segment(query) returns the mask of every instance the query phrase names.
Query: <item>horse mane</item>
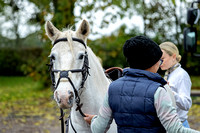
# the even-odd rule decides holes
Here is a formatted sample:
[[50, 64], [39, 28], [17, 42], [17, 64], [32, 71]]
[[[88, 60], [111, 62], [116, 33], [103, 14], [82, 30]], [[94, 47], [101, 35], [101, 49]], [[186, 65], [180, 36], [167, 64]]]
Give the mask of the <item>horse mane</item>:
[[96, 56], [92, 50], [89, 46], [87, 46], [88, 52], [89, 54], [90, 52], [90, 55], [96, 60], [94, 61], [98, 61], [96, 62], [99, 66], [103, 67], [101, 62], [101, 58]]

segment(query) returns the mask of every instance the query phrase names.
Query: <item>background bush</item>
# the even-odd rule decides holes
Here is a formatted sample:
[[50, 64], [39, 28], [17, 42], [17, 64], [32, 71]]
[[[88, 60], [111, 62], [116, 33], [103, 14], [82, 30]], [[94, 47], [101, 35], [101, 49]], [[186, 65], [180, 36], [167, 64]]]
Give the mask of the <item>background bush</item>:
[[9, 75], [15, 76], [19, 76], [26, 75], [29, 68], [23, 69], [23, 65], [25, 65], [29, 62], [32, 62], [30, 63], [34, 64], [38, 57], [39, 59], [42, 52], [42, 48], [36, 47], [34, 48], [22, 48], [18, 49], [10, 48], [1, 48], [0, 51], [0, 75], [5, 76], [11, 76]]
[[[41, 81], [44, 85], [49, 87], [51, 84], [50, 73], [49, 75], [48, 67], [45, 65], [49, 63], [49, 59], [48, 56], [52, 47], [49, 41], [45, 42], [47, 43], [40, 45], [42, 46], [15, 48], [0, 48], [0, 75], [3, 76], [29, 76], [33, 78], [34, 80]], [[128, 65], [123, 55], [122, 48], [126, 40], [133, 36], [138, 35], [137, 31], [132, 31], [131, 33], [133, 34], [126, 34], [122, 31], [124, 31], [123, 26], [120, 30], [114, 34], [116, 35], [112, 35], [108, 37], [103, 37], [94, 41], [90, 40], [88, 40], [88, 46], [91, 47], [95, 54], [101, 58], [104, 69], [106, 69], [115, 66], [121, 67], [123, 68], [128, 66]], [[197, 57], [192, 56], [190, 53], [184, 53], [183, 51], [183, 47], [179, 47], [182, 56], [182, 60], [181, 63], [184, 69], [191, 75], [200, 75], [200, 59]], [[159, 40], [154, 39], [158, 44], [162, 43]], [[158, 71], [159, 74], [164, 74], [164, 71]], [[200, 51], [200, 49], [197, 50]]]
[[1, 48], [0, 51], [0, 75], [6, 76], [15, 75], [13, 76], [19, 75], [23, 75], [23, 73], [20, 68], [23, 63], [23, 62], [20, 55], [22, 53], [18, 50], [9, 48]]

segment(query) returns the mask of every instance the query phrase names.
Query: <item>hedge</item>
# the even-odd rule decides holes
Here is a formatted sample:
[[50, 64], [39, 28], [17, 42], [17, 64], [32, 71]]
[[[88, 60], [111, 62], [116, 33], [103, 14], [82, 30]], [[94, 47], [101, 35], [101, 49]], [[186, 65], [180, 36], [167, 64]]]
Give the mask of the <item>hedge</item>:
[[3, 76], [11, 76], [9, 75], [16, 76], [22, 76], [26, 75], [28, 70], [22, 69], [25, 67], [22, 67], [30, 62], [34, 63], [41, 55], [42, 51], [43, 51], [42, 48], [36, 47], [38, 48], [23, 48], [19, 49], [9, 48], [1, 48], [0, 51], [0, 75]]

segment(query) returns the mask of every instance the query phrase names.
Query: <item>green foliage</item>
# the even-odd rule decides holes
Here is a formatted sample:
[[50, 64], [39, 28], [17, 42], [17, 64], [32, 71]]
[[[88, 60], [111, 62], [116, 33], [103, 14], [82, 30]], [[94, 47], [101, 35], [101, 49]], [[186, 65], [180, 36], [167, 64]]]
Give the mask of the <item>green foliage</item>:
[[139, 33], [136, 29], [131, 31], [131, 34], [126, 34], [125, 31], [126, 27], [124, 26], [122, 26], [122, 27], [115, 32], [115, 33], [108, 37], [103, 37], [100, 39], [94, 41], [88, 42], [88, 45], [93, 49], [94, 53], [102, 59], [103, 67], [106, 69], [112, 67], [118, 66], [123, 68], [128, 66], [126, 60], [123, 55], [122, 48], [126, 40], [127, 40], [136, 35], [139, 35]]
[[48, 68], [46, 65], [48, 62], [48, 57], [50, 49], [50, 48], [49, 44], [48, 46], [44, 45], [47, 47], [40, 48], [42, 47], [28, 48], [19, 49], [5, 48], [1, 48], [0, 51], [0, 75], [13, 75], [11, 76], [18, 75], [26, 75], [32, 77], [34, 80], [39, 81], [45, 85], [51, 86], [50, 85], [50, 78], [48, 70]]
[[0, 51], [0, 75], [19, 75], [23, 74], [23, 73], [20, 68], [23, 63], [22, 59], [21, 61], [22, 54], [20, 57], [21, 52], [14, 49], [6, 48], [1, 48]]
[[[20, 45], [20, 41], [21, 37], [20, 33], [21, 31], [20, 26], [22, 25], [23, 21], [26, 21], [26, 19], [22, 19], [23, 16], [22, 11], [25, 15], [27, 12], [24, 8], [23, 3], [25, 2], [22, 0], [4, 0], [4, 2], [0, 2], [0, 7], [1, 7], [0, 11], [1, 19], [2, 17], [1, 22], [2, 26], [0, 26], [1, 30], [2, 31], [4, 31], [4, 35], [7, 34], [5, 35], [9, 38], [15, 39], [14, 44], [15, 45]], [[2, 32], [1, 32], [0, 34], [2, 34]], [[4, 28], [3, 26], [4, 24]], [[8, 26], [5, 26], [6, 25]]]
[[[182, 39], [184, 38], [180, 35], [183, 33], [183, 27], [181, 27], [182, 24], [186, 24], [183, 18], [186, 18], [186, 15], [181, 10], [187, 10], [184, 6], [188, 4], [185, 0], [180, 0], [179, 2], [181, 3], [179, 9], [180, 7], [180, 12], [178, 12], [177, 7], [175, 0], [158, 0], [148, 1], [142, 0], [138, 1], [134, 0], [130, 1], [131, 0], [111, 0], [107, 1], [103, 0], [93, 0], [92, 2], [89, 0], [77, 0], [76, 5], [81, 7], [81, 13], [79, 14], [87, 14], [84, 16], [86, 16], [92, 26], [95, 25], [94, 20], [98, 19], [98, 14], [96, 17], [94, 13], [98, 11], [102, 11], [106, 13], [105, 14], [102, 19], [101, 26], [99, 27], [104, 28], [108, 28], [109, 24], [114, 23], [114, 24], [119, 20], [121, 20], [126, 17], [127, 18], [133, 18], [133, 16], [139, 16], [143, 19], [143, 23], [140, 25], [144, 25], [143, 34], [151, 37], [155, 37], [155, 36], [159, 37], [159, 40], [170, 40], [175, 43], [178, 44], [182, 44]], [[172, 32], [168, 29], [173, 29], [176, 31]], [[135, 22], [136, 20], [131, 23], [133, 26]], [[78, 16], [81, 20], [82, 15]], [[112, 11], [115, 10], [115, 12]]]
[[25, 67], [24, 66], [28, 64], [33, 64], [39, 60], [37, 59], [41, 56], [42, 50], [43, 49], [36, 47], [38, 48], [24, 48], [20, 49], [6, 48], [1, 48], [0, 51], [0, 75], [20, 75], [27, 74], [27, 73], [30, 69], [31, 66]]
[[51, 82], [50, 77], [48, 70], [48, 67], [45, 65], [49, 63], [48, 57], [50, 50], [51, 46], [50, 48], [49, 44], [44, 44], [44, 47], [40, 50], [42, 50], [39, 55], [40, 56], [34, 55], [34, 57], [28, 59], [25, 65], [24, 63], [21, 68], [24, 70], [24, 74], [27, 75], [28, 75], [34, 79], [34, 80], [39, 81], [43, 83], [43, 85], [48, 86], [50, 86]]
[[200, 76], [199, 75], [197, 76], [191, 76], [192, 88], [192, 89], [197, 90], [197, 89], [200, 90], [200, 81], [199, 83], [200, 79]]
[[74, 18], [75, 20], [74, 13], [74, 8], [76, 0], [69, 0], [71, 1], [62, 0], [56, 1], [58, 0], [53, 0], [54, 10], [55, 8], [54, 12], [54, 16], [52, 20], [52, 21], [56, 27], [60, 28], [64, 28], [69, 26], [70, 24], [74, 24]]
[[188, 56], [184, 57], [187, 59], [186, 65], [186, 69], [189, 74], [196, 75], [200, 75], [200, 66], [199, 68], [200, 61], [199, 57], [196, 57], [192, 55], [189, 53], [185, 54]]
[[66, 28], [67, 27], [71, 24], [74, 24], [74, 18], [75, 20], [74, 13], [74, 8], [76, 0], [50, 0], [52, 1], [46, 0], [39, 0], [41, 1], [35, 0], [28, 0], [31, 2], [35, 4], [35, 5], [38, 9], [35, 13], [30, 20], [30, 22], [33, 22], [38, 24], [42, 27], [43, 31], [42, 36], [43, 38], [47, 38], [45, 36], [44, 27], [45, 21], [48, 19], [45, 19], [50, 17], [48, 16], [53, 16], [52, 20], [51, 20], [58, 29], [62, 28]]

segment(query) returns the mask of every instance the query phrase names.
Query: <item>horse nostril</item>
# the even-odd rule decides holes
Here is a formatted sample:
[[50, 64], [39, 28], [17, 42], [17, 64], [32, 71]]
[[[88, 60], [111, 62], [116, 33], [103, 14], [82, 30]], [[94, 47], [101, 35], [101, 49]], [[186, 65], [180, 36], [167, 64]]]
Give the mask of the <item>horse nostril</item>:
[[68, 103], [71, 104], [72, 104], [73, 99], [74, 95], [72, 91], [68, 91], [69, 96], [69, 100]]
[[73, 97], [73, 92], [72, 91], [68, 91], [69, 97]]
[[57, 90], [55, 93], [55, 98], [58, 103], [61, 103], [61, 99], [60, 101]]

